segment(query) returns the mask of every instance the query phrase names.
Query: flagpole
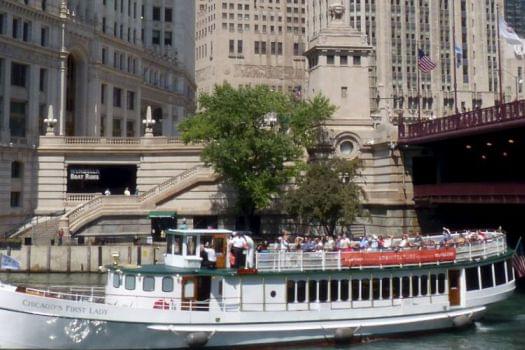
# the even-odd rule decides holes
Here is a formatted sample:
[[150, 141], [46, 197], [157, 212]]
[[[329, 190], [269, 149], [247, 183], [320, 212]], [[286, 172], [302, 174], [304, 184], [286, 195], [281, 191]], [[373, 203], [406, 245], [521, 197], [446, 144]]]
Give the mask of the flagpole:
[[455, 114], [458, 114], [458, 108], [457, 87], [457, 63], [456, 42], [456, 37], [455, 16], [455, 0], [452, 0], [452, 31], [453, 41], [454, 63], [453, 65], [454, 93]]
[[499, 102], [500, 105], [502, 105], [504, 101], [503, 99], [502, 80], [502, 65], [501, 60], [500, 29], [499, 27], [500, 21], [499, 4], [496, 4], [497, 20], [497, 32], [498, 54], [498, 67], [499, 93], [500, 97]]
[[417, 94], [418, 112], [418, 122], [421, 122], [421, 105], [420, 86], [420, 70], [418, 66], [417, 73]]

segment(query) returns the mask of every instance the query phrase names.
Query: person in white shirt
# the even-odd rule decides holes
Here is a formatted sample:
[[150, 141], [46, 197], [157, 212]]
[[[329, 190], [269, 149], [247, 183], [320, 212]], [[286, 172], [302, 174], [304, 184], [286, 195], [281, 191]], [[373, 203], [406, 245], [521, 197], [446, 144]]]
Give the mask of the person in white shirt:
[[234, 237], [231, 240], [231, 253], [235, 257], [235, 261], [232, 267], [237, 268], [244, 268], [245, 266], [245, 256], [243, 253], [245, 248], [247, 244], [246, 240], [240, 233], [236, 233]]
[[203, 267], [214, 269], [216, 268], [216, 263], [217, 259], [215, 250], [211, 247], [209, 242], [206, 242], [204, 246], [203, 251], [204, 254], [201, 254], [201, 257], [203, 257]]
[[124, 190], [124, 194], [125, 196], [129, 196], [131, 195], [130, 191], [128, 187], [127, 186]]

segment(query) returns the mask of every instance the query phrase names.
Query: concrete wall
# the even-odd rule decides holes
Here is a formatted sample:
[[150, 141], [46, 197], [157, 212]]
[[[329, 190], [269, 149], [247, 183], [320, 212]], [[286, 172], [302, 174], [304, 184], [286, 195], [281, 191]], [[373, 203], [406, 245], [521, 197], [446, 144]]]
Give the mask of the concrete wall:
[[164, 246], [157, 246], [113, 245], [111, 246], [22, 246], [20, 250], [0, 250], [0, 254], [9, 255], [20, 263], [22, 271], [33, 272], [95, 272], [99, 271], [99, 267], [113, 263], [112, 255], [115, 251], [119, 253], [121, 263], [134, 265], [138, 264], [143, 265], [163, 262]]
[[89, 224], [76, 233], [90, 236], [124, 234], [129, 235], [149, 235], [151, 230], [151, 223], [150, 219], [143, 217], [120, 216], [118, 217], [104, 217]]

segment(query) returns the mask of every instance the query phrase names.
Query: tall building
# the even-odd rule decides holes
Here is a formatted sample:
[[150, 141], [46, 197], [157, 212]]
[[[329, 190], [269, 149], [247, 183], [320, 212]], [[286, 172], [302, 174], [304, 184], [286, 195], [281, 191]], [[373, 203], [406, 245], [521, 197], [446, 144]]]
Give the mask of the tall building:
[[[371, 113], [379, 118], [392, 118], [402, 114], [407, 119], [418, 119], [418, 95], [420, 95], [421, 118], [434, 118], [454, 113], [457, 105], [459, 111], [492, 106], [499, 98], [497, 39], [497, 4], [502, 14], [504, 7], [504, 0], [475, 1], [471, 0], [329, 0], [313, 0], [307, 2], [308, 25], [307, 34], [308, 41], [326, 27], [330, 18], [328, 8], [330, 4], [342, 2], [346, 8], [345, 22], [366, 36], [367, 43], [373, 47], [370, 63], [371, 79]], [[523, 66], [523, 62], [510, 62], [504, 58], [502, 79], [506, 102], [514, 98], [515, 90], [521, 90], [521, 79], [515, 80], [518, 70], [515, 65]], [[418, 56], [420, 48], [438, 66], [430, 73], [422, 73], [418, 68]], [[502, 52], [507, 45], [502, 42]]]
[[522, 0], [505, 0], [505, 19], [523, 39], [525, 36], [525, 24], [522, 19], [525, 18], [525, 2]]
[[216, 84], [227, 82], [234, 86], [265, 85], [276, 90], [300, 93], [306, 83], [305, 64], [303, 54], [305, 46], [304, 39], [306, 28], [306, 0], [232, 0], [228, 1], [210, 0], [198, 0], [196, 18], [196, 79], [199, 92], [210, 92]]
[[[168, 137], [177, 135], [177, 124], [194, 110], [194, 2], [183, 0], [100, 0], [94, 1], [72, 0], [0, 0], [0, 174], [0, 231], [4, 233], [36, 213], [41, 216], [64, 210], [67, 205], [67, 193], [100, 192], [95, 183], [78, 181], [79, 177], [102, 178], [104, 172], [113, 169], [113, 176], [133, 187], [142, 184], [144, 191], [155, 182], [141, 178], [137, 166], [145, 156], [139, 151], [130, 149], [119, 156], [115, 144], [133, 144], [145, 131], [143, 120], [147, 106], [151, 106], [154, 123], [152, 134]], [[97, 144], [107, 144], [96, 153]], [[49, 151], [48, 144], [54, 144], [55, 150]], [[53, 113], [48, 115], [50, 105]]]

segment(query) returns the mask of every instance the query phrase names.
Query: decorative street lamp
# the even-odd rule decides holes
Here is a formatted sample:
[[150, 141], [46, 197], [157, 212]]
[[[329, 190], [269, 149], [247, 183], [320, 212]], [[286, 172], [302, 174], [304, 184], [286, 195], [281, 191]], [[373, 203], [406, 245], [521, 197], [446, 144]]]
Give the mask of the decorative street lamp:
[[340, 172], [338, 176], [342, 184], [348, 184], [350, 181], [350, 174], [347, 172]]
[[53, 113], [53, 107], [54, 106], [50, 105], [48, 107], [48, 113], [47, 118], [46, 118], [43, 120], [46, 125], [47, 125], [46, 136], [55, 136], [54, 129], [55, 124], [57, 123], [57, 119], [54, 118]]
[[144, 123], [145, 129], [145, 137], [153, 137], [153, 126], [154, 126], [156, 122], [152, 117], [152, 115], [151, 106], [147, 106], [146, 117], [146, 118], [142, 120], [143, 125]]

